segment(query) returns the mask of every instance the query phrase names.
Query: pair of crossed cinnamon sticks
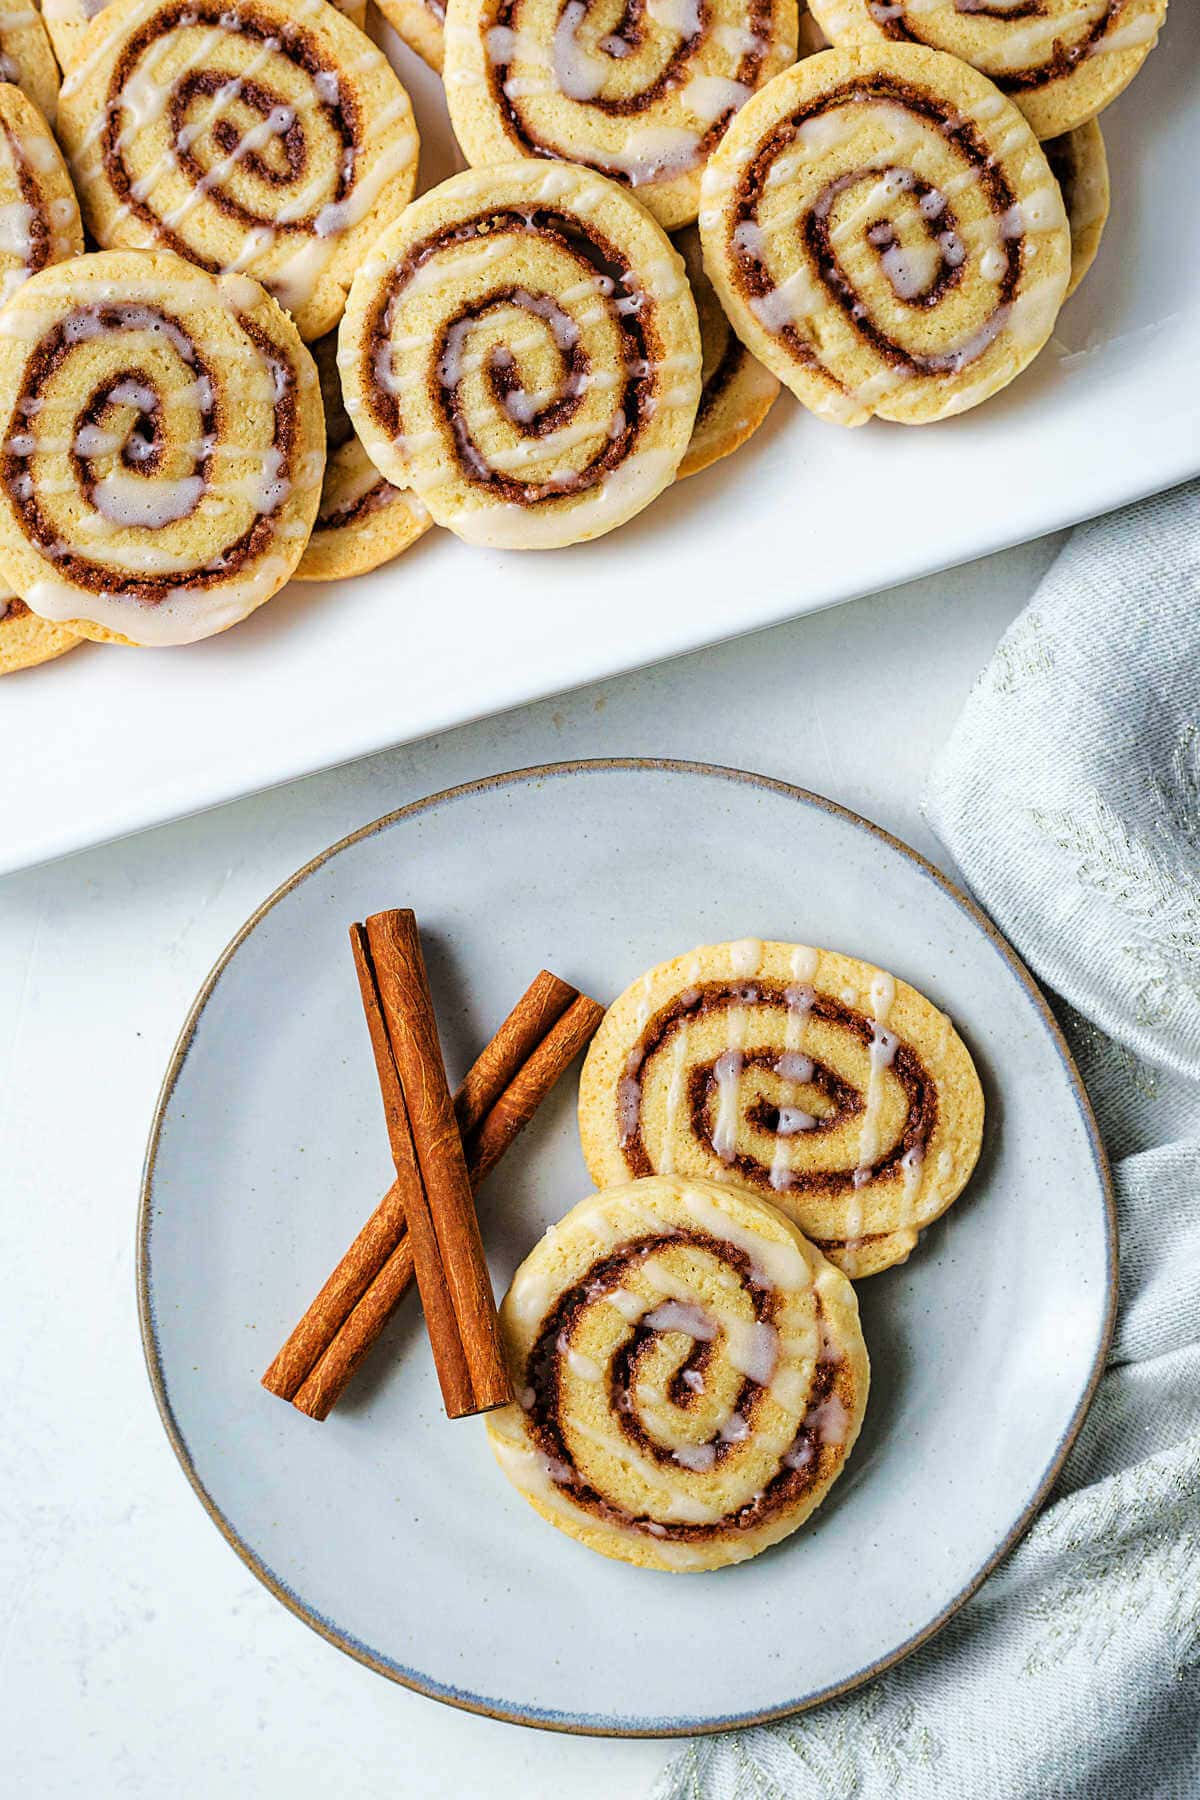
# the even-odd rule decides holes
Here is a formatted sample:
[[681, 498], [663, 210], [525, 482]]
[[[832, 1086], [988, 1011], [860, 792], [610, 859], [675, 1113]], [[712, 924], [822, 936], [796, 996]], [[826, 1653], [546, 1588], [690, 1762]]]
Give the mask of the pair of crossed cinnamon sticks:
[[604, 1008], [546, 970], [539, 973], [450, 1097], [416, 921], [411, 910], [381, 912], [350, 928], [351, 943], [379, 1079], [396, 1179], [261, 1378], [264, 1386], [314, 1419], [325, 1419], [415, 1276], [447, 1413], [455, 1418], [507, 1404], [512, 1394], [473, 1199], [476, 1190], [598, 1027]]

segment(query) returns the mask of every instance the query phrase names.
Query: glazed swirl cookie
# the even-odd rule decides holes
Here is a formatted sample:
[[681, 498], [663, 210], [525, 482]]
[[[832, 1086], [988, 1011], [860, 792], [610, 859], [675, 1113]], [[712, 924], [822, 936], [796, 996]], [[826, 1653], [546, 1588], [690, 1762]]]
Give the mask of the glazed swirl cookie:
[[796, 0], [603, 0], [449, 0], [446, 18], [444, 70], [447, 100], [456, 136], [472, 165], [498, 164], [521, 155], [579, 163], [626, 184], [669, 230], [693, 221], [698, 213], [700, 172], [734, 115], [753, 93], [796, 58], [797, 26]]
[[20, 598], [9, 592], [0, 592], [0, 676], [39, 665], [53, 659], [78, 646], [83, 640], [76, 634], [61, 626], [37, 617]]
[[328, 456], [316, 524], [296, 572], [298, 579], [324, 581], [365, 573], [396, 558], [430, 528], [432, 521], [417, 496], [386, 481], [371, 462], [345, 413], [336, 361], [336, 338], [332, 335], [313, 344], [324, 410]]
[[262, 282], [292, 314], [304, 338], [316, 338], [338, 323], [351, 279], [372, 240], [405, 207], [414, 189], [419, 144], [408, 96], [381, 53], [327, 0], [114, 0], [93, 22], [63, 86], [59, 123], [89, 229], [105, 248], [167, 248], [211, 273], [246, 272]]
[[1155, 43], [1167, 9], [1167, 0], [890, 0], [888, 0], [809, 0], [810, 10], [829, 39], [836, 45], [864, 45], [878, 50], [892, 44], [915, 44], [950, 53], [983, 72], [1016, 102], [1039, 138], [1058, 136], [1100, 113], [1130, 83]]
[[[107, 0], [48, 0], [41, 0], [42, 18], [60, 68], [65, 71], [75, 59], [87, 29], [98, 13], [103, 10]], [[360, 29], [365, 29], [366, 0], [332, 0], [333, 4]]]
[[698, 472], [736, 450], [760, 426], [779, 392], [780, 382], [757, 362], [736, 337], [704, 271], [699, 237], [694, 228], [688, 228], [677, 240], [687, 271], [699, 316], [702, 350], [702, 390], [692, 438], [678, 473], [679, 479]]
[[43, 19], [30, 0], [0, 12], [0, 82], [16, 85], [34, 104], [45, 121], [52, 127], [55, 123], [59, 90], [59, 71]]
[[17, 87], [0, 82], [0, 302], [1, 306], [30, 275], [45, 267], [83, 253], [83, 235], [78, 206], [63, 158], [41, 114]]
[[0, 568], [33, 612], [84, 637], [138, 645], [181, 644], [208, 636], [237, 622], [276, 593], [298, 563], [317, 511], [324, 460], [323, 423], [315, 368], [291, 321], [259, 285], [241, 274], [214, 278], [167, 252], [90, 255], [30, 277], [0, 314], [0, 391], [6, 398], [0, 467]]
[[434, 70], [442, 72], [444, 57], [444, 34], [446, 14], [444, 0], [376, 0], [380, 11], [402, 40]]
[[634, 516], [672, 481], [688, 444], [699, 400], [701, 356], [696, 311], [681, 260], [660, 227], [623, 189], [588, 170], [525, 160], [499, 169], [465, 171], [420, 198], [377, 244], [352, 288], [339, 338], [339, 361], [348, 413], [375, 466], [394, 484], [412, 486], [435, 520], [468, 541], [509, 548], [552, 548], [593, 538]]
[[1099, 249], [1110, 206], [1110, 187], [1105, 145], [1099, 125], [1093, 120], [1060, 137], [1044, 141], [1043, 148], [1050, 167], [1062, 191], [1071, 238], [1071, 271], [1067, 291], [1069, 299], [1091, 267]]
[[652, 969], [614, 1002], [592, 1043], [581, 1078], [579, 1112], [582, 1145], [589, 1172], [598, 1187], [645, 1175], [671, 1172], [740, 1184], [785, 1210], [824, 1254], [853, 1277], [873, 1273], [908, 1257], [921, 1230], [944, 1212], [963, 1189], [979, 1157], [984, 1099], [971, 1059], [948, 1018], [904, 982], [855, 959], [828, 951], [749, 939], [705, 948]]
[[874, 415], [915, 425], [974, 407], [1020, 374], [1047, 341], [1064, 296], [1070, 271], [1070, 240], [1062, 199], [1041, 149], [1021, 115], [987, 79], [953, 57], [897, 43], [882, 50], [832, 50], [809, 56], [749, 102], [733, 123], [704, 174], [701, 229], [706, 267], [728, 315], [745, 345], [812, 410], [843, 425], [859, 425]]
[[851, 1284], [778, 1212], [748, 1195], [696, 1180], [657, 1176], [599, 1194], [577, 1206], [547, 1234], [519, 1268], [500, 1311], [518, 1403], [488, 1416], [486, 1429], [503, 1472], [542, 1517], [595, 1552], [672, 1573], [711, 1569], [746, 1560], [791, 1533], [816, 1509], [841, 1471], [858, 1435], [867, 1399], [869, 1368]]

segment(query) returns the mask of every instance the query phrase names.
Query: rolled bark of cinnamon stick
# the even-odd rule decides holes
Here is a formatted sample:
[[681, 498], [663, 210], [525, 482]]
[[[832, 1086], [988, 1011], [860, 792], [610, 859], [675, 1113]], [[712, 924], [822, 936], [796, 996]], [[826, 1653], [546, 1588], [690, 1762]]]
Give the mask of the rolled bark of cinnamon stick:
[[406, 909], [370, 915], [363, 935], [354, 932], [357, 957], [367, 950], [374, 977], [374, 994], [367, 1009], [392, 1152], [398, 1176], [425, 1319], [447, 1414], [459, 1418], [509, 1403], [512, 1393], [461, 1137], [449, 1091], [415, 915]]
[[[385, 1196], [261, 1379], [265, 1387], [316, 1420], [325, 1419], [413, 1280], [412, 1246], [408, 1243], [399, 1181]], [[597, 1029], [605, 1009], [544, 969], [532, 982], [473, 1065], [453, 1099], [473, 1188], [478, 1187]]]

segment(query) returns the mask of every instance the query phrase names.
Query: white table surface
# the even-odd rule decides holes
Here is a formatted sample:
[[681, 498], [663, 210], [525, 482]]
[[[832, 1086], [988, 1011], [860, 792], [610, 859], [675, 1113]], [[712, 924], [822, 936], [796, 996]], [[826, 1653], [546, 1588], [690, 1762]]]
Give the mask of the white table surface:
[[0, 883], [0, 1268], [0, 1365], [5, 1370], [4, 1449], [0, 1459], [0, 1705], [5, 1791], [44, 1799], [85, 1794], [134, 1800], [389, 1795], [465, 1800], [569, 1794], [575, 1800], [644, 1793], [673, 1746], [556, 1736], [462, 1714], [396, 1687], [340, 1655], [272, 1600], [225, 1545], [190, 1491], [160, 1428], [142, 1361], [134, 1292], [134, 1225], [141, 1156], [163, 1067], [195, 988], [253, 906], [312, 854], [376, 815], [449, 784], [528, 764], [575, 756], [659, 754], [730, 763], [810, 786], [869, 816], [945, 864], [918, 808], [926, 772], [994, 643], [1031, 592], [1060, 540], [1052, 538], [916, 584], [360, 762]]

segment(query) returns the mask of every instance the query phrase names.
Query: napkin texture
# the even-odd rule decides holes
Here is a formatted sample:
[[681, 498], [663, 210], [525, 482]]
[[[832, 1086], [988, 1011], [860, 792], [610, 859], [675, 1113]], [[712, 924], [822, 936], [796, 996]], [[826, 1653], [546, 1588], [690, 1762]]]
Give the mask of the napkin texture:
[[1200, 487], [1187, 486], [1076, 530], [992, 657], [931, 777], [925, 811], [972, 891], [1050, 992], [1092, 1098], [1113, 1164], [1122, 1242], [1118, 1330], [1096, 1400], [1048, 1504], [1014, 1553], [931, 1644], [856, 1693], [779, 1724], [697, 1741], [665, 1771], [654, 1800], [905, 1800], [1195, 1800], [1200, 1794]]

